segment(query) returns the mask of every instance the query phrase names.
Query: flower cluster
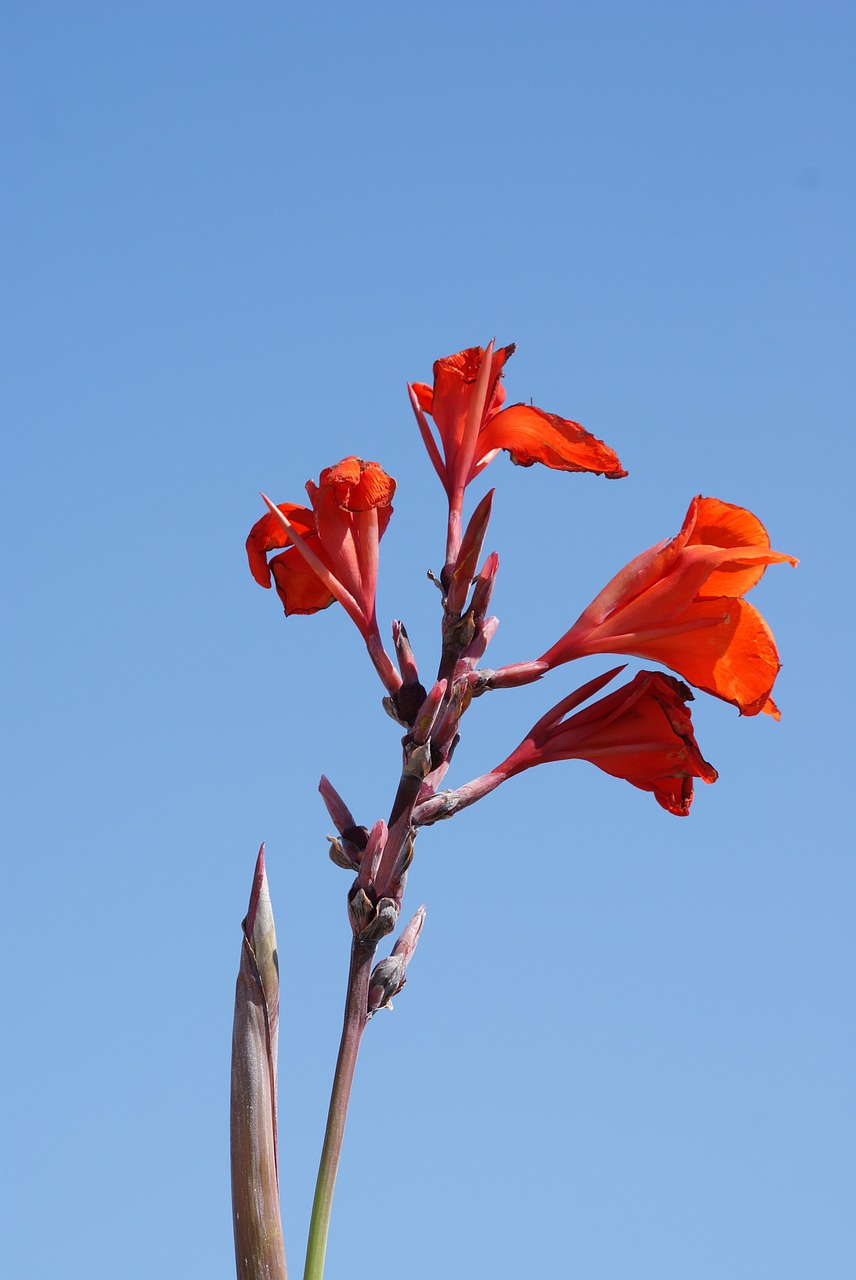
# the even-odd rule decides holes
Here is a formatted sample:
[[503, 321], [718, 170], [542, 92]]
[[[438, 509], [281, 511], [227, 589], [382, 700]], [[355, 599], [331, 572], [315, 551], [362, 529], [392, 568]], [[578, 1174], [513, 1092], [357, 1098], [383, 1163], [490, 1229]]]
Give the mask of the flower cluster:
[[[422, 684], [402, 623], [393, 624], [395, 660], [386, 653], [377, 625], [375, 597], [379, 542], [390, 520], [395, 483], [378, 464], [350, 457], [322, 472], [318, 484], [307, 483], [309, 506], [270, 503], [246, 542], [252, 574], [263, 587], [274, 583], [287, 614], [315, 612], [338, 600], [357, 626], [387, 691], [387, 709], [405, 726], [403, 779], [390, 819], [355, 842], [349, 815], [342, 863], [357, 870], [360, 891], [375, 909], [381, 898], [398, 905], [415, 830], [459, 811], [518, 773], [541, 763], [579, 758], [654, 795], [660, 805], [675, 815], [689, 814], [695, 778], [712, 783], [717, 775], [698, 749], [690, 717], [691, 685], [735, 705], [743, 715], [779, 714], [771, 695], [780, 664], [772, 635], [760, 613], [743, 598], [759, 581], [768, 565], [797, 560], [772, 549], [765, 528], [752, 512], [710, 497], [694, 497], [678, 534], [637, 555], [605, 586], [569, 629], [539, 657], [492, 670], [478, 667], [498, 622], [487, 613], [499, 562], [494, 552], [481, 561], [494, 491], [481, 500], [465, 527], [463, 515], [466, 486], [504, 449], [516, 464], [621, 478], [627, 474], [613, 450], [574, 421], [522, 403], [506, 405], [502, 378], [513, 348], [490, 345], [461, 351], [435, 362], [433, 385], [416, 381], [407, 387], [422, 438], [448, 502], [445, 562], [438, 581], [443, 593], [442, 650], [436, 681], [430, 689]], [[453, 792], [438, 789], [450, 765], [463, 716], [475, 696], [532, 682], [576, 659], [597, 654], [626, 655], [661, 664], [683, 678], [642, 670], [621, 688], [596, 698], [621, 667], [574, 690], [542, 717], [516, 749], [489, 772]], [[376, 927], [361, 916], [360, 929]]]

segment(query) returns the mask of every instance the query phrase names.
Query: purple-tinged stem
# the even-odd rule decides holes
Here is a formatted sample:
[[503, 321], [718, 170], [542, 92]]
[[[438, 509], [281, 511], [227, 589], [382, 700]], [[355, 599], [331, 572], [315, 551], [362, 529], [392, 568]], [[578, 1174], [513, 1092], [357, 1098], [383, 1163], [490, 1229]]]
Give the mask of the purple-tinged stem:
[[340, 1157], [348, 1107], [356, 1063], [362, 1036], [369, 1017], [369, 984], [376, 945], [353, 939], [343, 1028], [333, 1085], [312, 1211], [304, 1274], [304, 1280], [322, 1280], [335, 1184]]

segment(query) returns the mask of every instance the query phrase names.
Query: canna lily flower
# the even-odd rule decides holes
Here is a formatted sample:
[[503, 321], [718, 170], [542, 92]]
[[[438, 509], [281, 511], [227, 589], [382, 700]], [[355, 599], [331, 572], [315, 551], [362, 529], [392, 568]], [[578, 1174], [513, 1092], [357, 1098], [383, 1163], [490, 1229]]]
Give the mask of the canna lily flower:
[[[578, 424], [523, 403], [504, 407], [505, 391], [501, 383], [504, 365], [516, 349], [514, 343], [494, 350], [492, 342], [486, 352], [478, 346], [435, 361], [433, 388], [421, 382], [409, 384], [411, 400], [429, 455], [450, 498], [457, 489], [463, 490], [503, 448], [517, 465], [530, 466], [537, 461], [556, 470], [596, 472], [615, 479], [626, 475], [615, 453]], [[442, 458], [424, 415], [433, 417], [443, 450]], [[467, 426], [475, 427], [474, 440], [467, 440]], [[468, 423], [468, 417], [475, 408], [475, 423]]]
[[[378, 544], [390, 520], [395, 483], [377, 463], [350, 457], [321, 472], [318, 485], [309, 480], [306, 487], [311, 507], [285, 503], [277, 507], [262, 495], [270, 510], [253, 526], [246, 544], [251, 574], [262, 587], [270, 588], [272, 579], [287, 614], [313, 614], [338, 600], [358, 627], [387, 688], [394, 694], [402, 681], [383, 650], [376, 619], [376, 590], [378, 566]], [[286, 548], [268, 561], [267, 552]]]
[[[460, 517], [465, 487], [491, 462], [499, 450], [506, 450], [517, 465], [530, 466], [536, 462], [557, 470], [594, 472], [614, 479], [627, 475], [614, 452], [578, 424], [523, 403], [504, 407], [503, 367], [515, 350], [514, 344], [494, 350], [493, 341], [486, 350], [474, 347], [435, 361], [433, 387], [423, 383], [407, 384], [411, 401], [425, 446], [450, 501], [450, 550], [456, 553], [460, 538]], [[438, 446], [425, 415], [432, 416], [442, 450]]]
[[750, 511], [718, 500], [699, 496], [692, 500], [680, 533], [642, 553], [621, 570], [586, 609], [571, 629], [536, 662], [504, 669], [495, 682], [496, 687], [525, 682], [551, 668], [584, 655], [616, 652], [664, 663], [695, 686], [738, 707], [743, 715], [779, 714], [770, 696], [780, 665], [773, 637], [761, 614], [741, 597], [758, 582], [769, 564], [787, 562], [796, 565], [797, 559], [771, 550], [767, 530]]
[[695, 739], [687, 702], [693, 698], [689, 688], [673, 677], [655, 672], [641, 671], [629, 683], [573, 715], [568, 714], [608, 683], [622, 668], [618, 667], [591, 681], [565, 698], [544, 716], [509, 757], [488, 774], [455, 792], [435, 796], [418, 807], [413, 820], [422, 825], [453, 813], [489, 793], [507, 779], [537, 765], [562, 760], [581, 759], [654, 795], [661, 807], [678, 816], [688, 816], [692, 801], [694, 777], [712, 784], [718, 772], [703, 759]]

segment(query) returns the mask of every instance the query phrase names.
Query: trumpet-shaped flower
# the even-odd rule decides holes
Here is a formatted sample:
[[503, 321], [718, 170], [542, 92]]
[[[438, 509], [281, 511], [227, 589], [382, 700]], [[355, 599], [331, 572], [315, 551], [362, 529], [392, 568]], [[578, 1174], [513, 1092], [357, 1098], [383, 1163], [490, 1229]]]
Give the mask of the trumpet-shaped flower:
[[[385, 683], [394, 693], [401, 681], [384, 652], [378, 632], [375, 601], [378, 569], [378, 545], [391, 517], [395, 481], [376, 463], [350, 457], [322, 471], [317, 485], [310, 481], [306, 485], [311, 507], [285, 503], [278, 507], [265, 498], [270, 511], [253, 526], [246, 544], [250, 569], [256, 581], [268, 589], [273, 581], [287, 614], [312, 614], [339, 600], [358, 627]], [[267, 552], [286, 548], [268, 561]]]
[[[413, 406], [428, 452], [450, 499], [484, 469], [500, 449], [507, 450], [516, 464], [526, 466], [539, 462], [554, 469], [595, 472], [615, 479], [627, 475], [613, 451], [578, 424], [523, 403], [504, 407], [505, 391], [501, 383], [504, 365], [516, 349], [513, 344], [494, 350], [492, 342], [486, 351], [477, 346], [435, 361], [433, 387], [417, 382], [409, 386]], [[442, 447], [442, 457], [424, 415], [432, 416]]]
[[[779, 718], [770, 694], [780, 665], [773, 637], [761, 614], [741, 597], [759, 581], [769, 563], [798, 563], [793, 557], [771, 550], [767, 530], [751, 512], [713, 498], [693, 498], [680, 532], [674, 539], [659, 543], [635, 558], [603, 589], [566, 634], [533, 664], [519, 664], [520, 677], [531, 679], [553, 667], [576, 658], [597, 653], [626, 654], [660, 662], [682, 675], [689, 683], [738, 707], [745, 716], [765, 712]], [[511, 667], [500, 674], [496, 686], [523, 682]]]
[[[460, 542], [460, 520], [465, 488], [492, 460], [500, 450], [506, 450], [517, 465], [530, 466], [537, 462], [557, 470], [594, 472], [615, 479], [626, 475], [615, 452], [575, 422], [522, 403], [504, 407], [503, 368], [515, 349], [513, 344], [495, 350], [492, 341], [486, 350], [478, 346], [435, 361], [433, 386], [418, 382], [408, 385], [411, 401], [427, 451], [449, 498], [450, 522], [447, 560], [453, 560]], [[425, 415], [432, 417], [439, 438], [440, 448]]]
[[679, 679], [657, 672], [640, 671], [629, 683], [571, 715], [578, 706], [603, 688], [622, 668], [618, 667], [591, 681], [565, 698], [537, 722], [520, 745], [495, 769], [456, 792], [442, 793], [424, 801], [416, 810], [413, 820], [422, 826], [448, 816], [489, 793], [507, 779], [539, 764], [572, 759], [586, 760], [611, 775], [653, 794], [662, 807], [679, 816], [688, 816], [693, 797], [693, 780], [697, 777], [710, 784], [717, 779], [717, 771], [703, 759], [695, 739], [688, 704], [693, 694]]
[[688, 815], [693, 796], [693, 779], [697, 777], [710, 784], [717, 779], [717, 771], [704, 760], [696, 743], [687, 702], [692, 700], [692, 693], [681, 681], [658, 672], [641, 671], [626, 685], [573, 715], [567, 714], [614, 676], [615, 670], [593, 681], [561, 702], [536, 724], [525, 740], [498, 769], [509, 777], [543, 762], [583, 758], [613, 776], [623, 779], [641, 789], [652, 792], [660, 806], [679, 816]]

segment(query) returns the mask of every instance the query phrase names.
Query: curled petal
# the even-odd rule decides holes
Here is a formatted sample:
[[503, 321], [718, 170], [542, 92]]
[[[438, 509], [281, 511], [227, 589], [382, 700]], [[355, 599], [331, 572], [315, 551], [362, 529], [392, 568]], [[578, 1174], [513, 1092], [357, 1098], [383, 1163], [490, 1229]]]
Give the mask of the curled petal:
[[[513, 345], [493, 350], [492, 343], [486, 351], [480, 347], [466, 349], [434, 363], [434, 384], [415, 383], [409, 386], [414, 408], [427, 449], [453, 503], [458, 503], [465, 486], [489, 464], [499, 449], [507, 450], [516, 464], [528, 467], [537, 461], [553, 469], [601, 474], [613, 479], [627, 475], [614, 452], [577, 423], [522, 403], [503, 408], [506, 394], [501, 383], [504, 365], [515, 349]], [[442, 446], [442, 460], [424, 419], [426, 414], [432, 415]]]
[[605, 475], [609, 478], [620, 478], [627, 475], [615, 453], [578, 423], [525, 404], [515, 404], [504, 409], [491, 418], [480, 434], [477, 464], [500, 448], [507, 450], [517, 465], [530, 466], [537, 462], [554, 469], [576, 472], [581, 471]]
[[770, 693], [781, 666], [772, 633], [760, 613], [743, 599], [720, 598], [693, 601], [663, 636], [654, 631], [647, 637], [638, 637], [626, 651], [638, 656], [659, 662], [677, 671], [696, 687], [734, 705], [745, 715], [752, 716], [764, 711], [779, 718]]
[[321, 472], [318, 490], [331, 489], [336, 504], [346, 510], [355, 512], [390, 506], [396, 487], [396, 482], [376, 462], [350, 457]]
[[279, 596], [283, 604], [286, 615], [310, 615], [326, 608], [333, 603], [335, 598], [324, 584], [308, 566], [302, 555], [296, 549], [292, 548], [271, 559], [269, 566]]
[[710, 783], [717, 779], [716, 770], [704, 760], [696, 742], [687, 703], [693, 696], [682, 682], [658, 672], [640, 672], [626, 685], [567, 718], [557, 720], [556, 715], [588, 695], [614, 673], [610, 672], [598, 681], [589, 683], [542, 719], [521, 745], [495, 772], [509, 777], [539, 763], [571, 759], [585, 759], [604, 771], [654, 795], [660, 805], [676, 815], [687, 816], [692, 801], [694, 777]]
[[[762, 522], [749, 510], [712, 498], [699, 497], [696, 501], [693, 522], [686, 545], [703, 545], [720, 548], [755, 549], [760, 553], [770, 549], [770, 538]], [[711, 572], [699, 593], [702, 597], [728, 596], [735, 597], [742, 596], [760, 580], [768, 563], [787, 561], [795, 563], [792, 557], [772, 552], [770, 558], [754, 564], [739, 560], [722, 562]]]
[[674, 814], [687, 817], [692, 802], [694, 778], [711, 784], [718, 777], [715, 769], [702, 757], [696, 741], [687, 702], [692, 700], [692, 693], [681, 681], [658, 672], [640, 672], [627, 684], [578, 711], [578, 706], [596, 693], [621, 670], [617, 667], [577, 689], [543, 716], [509, 757], [494, 769], [453, 792], [423, 795], [413, 815], [417, 827], [449, 817], [487, 795], [508, 779], [540, 764], [576, 759], [588, 761], [605, 772], [653, 794], [660, 806]]
[[[247, 539], [246, 546], [250, 570], [257, 583], [266, 588], [271, 587], [271, 572], [266, 557], [267, 552], [289, 546], [291, 541], [282, 523], [269, 511], [255, 523]], [[302, 506], [288, 503], [279, 504], [279, 509], [301, 535], [306, 536], [315, 532], [315, 520], [312, 511]]]

